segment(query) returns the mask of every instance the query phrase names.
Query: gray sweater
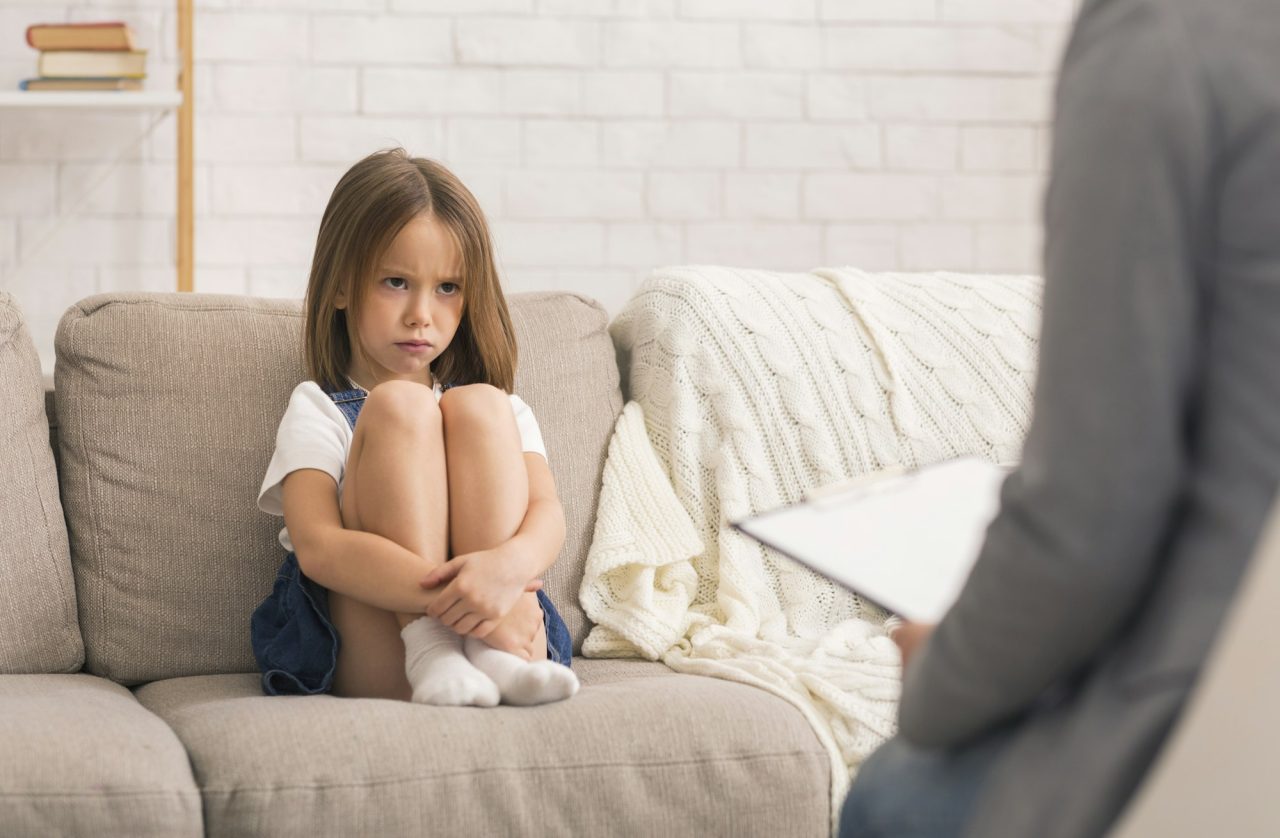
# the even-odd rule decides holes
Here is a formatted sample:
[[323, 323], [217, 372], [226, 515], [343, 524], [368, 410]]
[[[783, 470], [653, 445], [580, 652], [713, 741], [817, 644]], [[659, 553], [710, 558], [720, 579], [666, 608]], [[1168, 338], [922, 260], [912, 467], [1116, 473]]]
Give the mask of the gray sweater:
[[955, 748], [1008, 724], [1015, 734], [983, 792], [971, 835], [1075, 836], [1100, 834], [1110, 825], [1154, 758], [1188, 694], [1257, 540], [1280, 479], [1280, 6], [1273, 0], [1088, 0], [1065, 56], [1057, 94], [1053, 160], [1047, 200], [1044, 320], [1034, 413], [1021, 467], [1005, 483], [1001, 509], [964, 593], [907, 671], [900, 713], [901, 736], [921, 746]]

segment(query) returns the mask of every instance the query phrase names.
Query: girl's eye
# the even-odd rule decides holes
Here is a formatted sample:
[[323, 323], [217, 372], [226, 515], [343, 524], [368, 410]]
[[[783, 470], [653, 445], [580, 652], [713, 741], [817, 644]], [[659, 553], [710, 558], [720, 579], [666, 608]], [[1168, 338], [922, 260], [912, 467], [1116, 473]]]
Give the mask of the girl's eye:
[[444, 295], [448, 296], [452, 296], [460, 292], [460, 285], [452, 282], [441, 283], [439, 287], [440, 292]]
[[[383, 280], [388, 286], [398, 290], [407, 287], [407, 283], [405, 279], [400, 277], [388, 277]], [[398, 286], [397, 283], [401, 283]]]

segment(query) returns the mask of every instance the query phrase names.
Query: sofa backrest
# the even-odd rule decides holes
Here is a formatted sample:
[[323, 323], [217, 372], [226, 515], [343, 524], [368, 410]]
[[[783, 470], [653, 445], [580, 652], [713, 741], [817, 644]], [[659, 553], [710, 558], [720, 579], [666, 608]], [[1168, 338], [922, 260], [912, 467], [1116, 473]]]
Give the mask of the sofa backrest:
[[[300, 301], [199, 294], [118, 293], [91, 297], [70, 308], [57, 329], [55, 383], [62, 486], [88, 671], [128, 684], [179, 676], [256, 670], [249, 639], [249, 615], [269, 590], [283, 555], [276, 538], [283, 521], [258, 511], [255, 498], [274, 446], [275, 431], [293, 387], [305, 377], [301, 353], [302, 315]], [[587, 624], [576, 597], [592, 529], [605, 450], [622, 401], [606, 314], [597, 304], [569, 293], [514, 295], [509, 299], [521, 351], [515, 390], [531, 405], [540, 423], [566, 515], [568, 534], [560, 559], [547, 575], [547, 588], [580, 645]]]
[[0, 291], [0, 384], [6, 397], [0, 413], [0, 473], [4, 481], [0, 491], [0, 674], [75, 672], [81, 667], [84, 652], [78, 624], [65, 528], [54, 461], [49, 447], [40, 364], [37, 352], [17, 305], [10, 295]]

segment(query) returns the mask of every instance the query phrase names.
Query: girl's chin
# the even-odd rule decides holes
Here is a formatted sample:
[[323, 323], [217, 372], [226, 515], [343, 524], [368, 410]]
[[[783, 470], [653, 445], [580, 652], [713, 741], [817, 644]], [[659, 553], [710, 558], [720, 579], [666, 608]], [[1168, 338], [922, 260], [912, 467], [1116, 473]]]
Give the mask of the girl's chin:
[[383, 374], [378, 376], [378, 380], [413, 380], [417, 381], [430, 380], [429, 362], [425, 360], [406, 363], [402, 360], [400, 363], [383, 365]]

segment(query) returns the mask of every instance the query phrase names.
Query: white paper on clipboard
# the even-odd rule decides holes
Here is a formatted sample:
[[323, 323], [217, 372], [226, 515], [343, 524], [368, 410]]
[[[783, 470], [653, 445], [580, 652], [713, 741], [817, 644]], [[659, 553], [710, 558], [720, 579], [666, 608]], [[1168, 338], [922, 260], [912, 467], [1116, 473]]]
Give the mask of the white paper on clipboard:
[[938, 622], [957, 598], [981, 549], [988, 525], [998, 512], [1000, 487], [1011, 468], [974, 457], [964, 457], [845, 489], [818, 492], [811, 499], [731, 523], [736, 528], [884, 608], [914, 622]]

